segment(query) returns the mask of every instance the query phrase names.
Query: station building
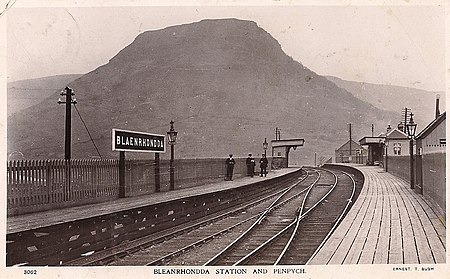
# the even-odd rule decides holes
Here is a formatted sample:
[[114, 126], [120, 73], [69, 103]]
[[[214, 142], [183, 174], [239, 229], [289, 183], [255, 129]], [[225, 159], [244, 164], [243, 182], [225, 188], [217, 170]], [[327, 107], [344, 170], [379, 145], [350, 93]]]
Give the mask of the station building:
[[396, 128], [392, 129], [391, 129], [389, 125], [387, 131], [385, 138], [386, 155], [389, 156], [396, 156], [409, 155], [409, 139], [407, 135], [402, 131]]
[[284, 140], [278, 139], [271, 141], [272, 151], [272, 160], [271, 169], [287, 168], [289, 165], [289, 156], [291, 148], [295, 150], [299, 147], [303, 146], [305, 141], [304, 139], [297, 138], [295, 139], [282, 139]]
[[446, 198], [446, 112], [440, 114], [426, 127], [416, 136], [415, 174], [415, 187], [416, 191], [420, 192], [430, 200], [434, 202], [440, 212], [445, 220]]
[[[410, 154], [409, 146], [410, 142], [409, 138], [404, 132], [397, 128], [393, 129], [388, 128], [386, 134], [382, 134], [378, 137], [367, 137], [363, 138], [363, 144], [369, 144], [369, 161], [382, 158], [377, 156], [383, 155], [383, 159], [385, 170], [407, 181], [410, 181], [411, 175], [410, 163], [413, 157], [413, 168], [414, 176], [413, 187], [415, 191], [424, 195], [427, 199], [439, 213], [439, 217], [446, 220], [446, 117], [446, 112], [441, 114], [439, 111], [439, 99], [436, 99], [436, 117], [426, 127], [415, 136], [413, 143], [413, 154]], [[382, 140], [384, 137], [384, 144]]]
[[367, 149], [363, 147], [358, 143], [352, 140], [350, 145], [350, 140], [349, 140], [337, 149], [335, 149], [335, 162], [338, 163], [354, 163], [363, 164], [366, 162], [367, 158]]
[[[391, 129], [389, 124], [386, 134], [381, 134], [385, 137], [384, 148], [384, 156], [383, 161], [385, 170], [393, 174], [406, 180], [409, 180], [410, 174], [410, 148], [409, 150], [410, 141], [407, 134], [401, 130], [397, 128]], [[414, 141], [413, 144], [414, 147]]]
[[359, 142], [361, 146], [367, 146], [367, 157], [366, 164], [371, 165], [378, 165], [383, 161], [384, 155], [384, 147], [385, 135], [383, 134], [379, 134], [381, 135], [374, 137], [376, 136], [364, 137], [359, 140]]

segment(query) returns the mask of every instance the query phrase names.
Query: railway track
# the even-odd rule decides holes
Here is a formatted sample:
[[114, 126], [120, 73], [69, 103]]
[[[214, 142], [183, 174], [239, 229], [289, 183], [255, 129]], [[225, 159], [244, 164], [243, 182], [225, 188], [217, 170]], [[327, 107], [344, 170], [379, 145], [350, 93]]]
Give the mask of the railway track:
[[293, 189], [301, 188], [305, 180], [311, 179], [311, 176], [307, 176], [289, 187], [278, 192], [264, 202], [258, 203], [244, 211], [240, 210], [234, 211], [242, 214], [233, 215], [233, 218], [225, 218], [218, 221], [191, 231], [176, 238], [166, 241], [163, 245], [151, 247], [134, 254], [115, 261], [112, 265], [162, 265], [169, 261], [174, 257], [198, 246], [219, 237], [224, 234], [234, 230], [245, 230], [251, 227], [251, 221], [258, 222], [264, 218], [268, 211], [276, 204], [284, 204], [294, 197], [286, 193], [291, 193]]
[[314, 210], [307, 214], [299, 224], [298, 229], [295, 235], [288, 251], [277, 264], [282, 265], [300, 265], [307, 264], [309, 259], [317, 252], [328, 238], [345, 215], [353, 199], [356, 185], [355, 182], [350, 174], [338, 171], [334, 171], [338, 181], [339, 181], [332, 191], [324, 199], [320, 201], [320, 205]]
[[[337, 170], [317, 169], [309, 168], [306, 175], [287, 185], [279, 186], [281, 190], [236, 208], [227, 210], [200, 220], [196, 223], [146, 237], [114, 247], [84, 262], [81, 265], [116, 265], [120, 266], [143, 265], [219, 265], [223, 266], [242, 265], [290, 265], [307, 264], [309, 258], [317, 252], [345, 214], [351, 204], [355, 191], [355, 182], [350, 174]], [[67, 265], [80, 265], [78, 260]]]
[[[288, 204], [270, 211], [270, 215], [266, 216], [265, 221], [257, 220], [252, 227], [243, 234], [214, 257], [205, 263], [205, 265], [225, 265], [223, 266], [250, 264], [251, 265], [258, 265], [277, 264], [285, 254], [291, 244], [300, 222], [321, 200], [330, 191], [330, 187], [334, 187], [337, 183], [337, 179], [332, 172], [325, 170], [310, 170], [318, 173], [317, 178], [307, 187], [294, 194], [296, 198]], [[292, 188], [291, 192], [296, 192]]]
[[305, 176], [300, 176], [295, 181], [285, 185], [279, 185], [280, 190], [273, 193], [268, 193], [263, 197], [248, 202], [241, 206], [222, 211], [216, 214], [212, 214], [199, 220], [194, 224], [180, 226], [118, 245], [110, 249], [105, 250], [85, 258], [81, 258], [65, 263], [65, 265], [75, 266], [82, 265], [160, 265], [174, 257], [222, 235], [238, 227], [245, 227], [250, 221], [255, 219], [275, 200], [284, 192], [288, 189], [302, 183], [302, 181], [310, 177]]

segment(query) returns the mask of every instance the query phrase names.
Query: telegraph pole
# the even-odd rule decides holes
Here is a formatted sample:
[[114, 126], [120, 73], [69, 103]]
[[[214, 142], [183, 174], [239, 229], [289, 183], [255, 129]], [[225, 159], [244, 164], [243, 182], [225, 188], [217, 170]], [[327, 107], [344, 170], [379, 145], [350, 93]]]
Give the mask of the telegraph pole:
[[68, 87], [67, 87], [61, 92], [60, 96], [66, 96], [66, 100], [65, 101], [61, 101], [61, 99], [58, 100], [58, 104], [65, 104], [66, 106], [65, 130], [65, 160], [70, 160], [71, 158], [71, 104], [75, 104], [77, 103], [76, 98], [72, 99], [72, 96], [76, 94], [74, 94], [72, 89]]
[[405, 107], [404, 118], [404, 132], [406, 132], [407, 126], [406, 127], [407, 122], [408, 108]]
[[281, 128], [280, 130], [277, 126], [276, 129], [275, 133], [276, 131], [275, 135], [276, 134], [275, 140], [281, 140]]
[[74, 94], [72, 88], [67, 87], [59, 94], [62, 96], [67, 96], [65, 101], [58, 100], [58, 104], [66, 104], [65, 132], [65, 170], [66, 182], [63, 188], [64, 196], [64, 200], [67, 201], [71, 200], [71, 160], [70, 162], [71, 156], [71, 105], [77, 103], [75, 97], [73, 100], [72, 97]]
[[403, 130], [401, 130], [405, 133], [407, 133], [407, 128], [406, 123], [407, 125], [407, 119], [408, 115], [411, 111], [411, 109], [405, 107], [403, 112], [402, 110], [402, 112], [404, 119], [403, 121], [402, 119], [403, 125]]
[[349, 123], [349, 150], [350, 148], [349, 157], [349, 161], [351, 164], [352, 156], [352, 143], [351, 128], [351, 123]]

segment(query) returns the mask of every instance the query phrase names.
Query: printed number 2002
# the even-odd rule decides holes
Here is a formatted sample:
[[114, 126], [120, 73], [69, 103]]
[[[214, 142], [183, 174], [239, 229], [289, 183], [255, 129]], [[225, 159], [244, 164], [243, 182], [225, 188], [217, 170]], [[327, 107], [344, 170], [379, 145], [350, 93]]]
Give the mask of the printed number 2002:
[[37, 275], [37, 270], [24, 270], [24, 274], [27, 275]]

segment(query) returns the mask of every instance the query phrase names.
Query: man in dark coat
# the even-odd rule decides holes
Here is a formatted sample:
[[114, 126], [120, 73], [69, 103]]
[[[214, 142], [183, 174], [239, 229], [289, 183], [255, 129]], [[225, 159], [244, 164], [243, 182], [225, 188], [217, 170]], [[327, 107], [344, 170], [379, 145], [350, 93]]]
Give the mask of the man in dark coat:
[[260, 160], [260, 170], [261, 168], [260, 176], [262, 177], [264, 173], [264, 176], [267, 176], [267, 172], [268, 160], [265, 155], [266, 154], [262, 154], [262, 158]]
[[247, 175], [253, 177], [254, 175], [255, 161], [253, 157], [252, 158], [252, 154], [249, 154], [249, 156], [246, 160], [247, 170]]
[[230, 181], [232, 181], [233, 169], [234, 169], [235, 161], [232, 157], [234, 155], [230, 154], [229, 153], [229, 158], [226, 159], [226, 176], [225, 180]]

